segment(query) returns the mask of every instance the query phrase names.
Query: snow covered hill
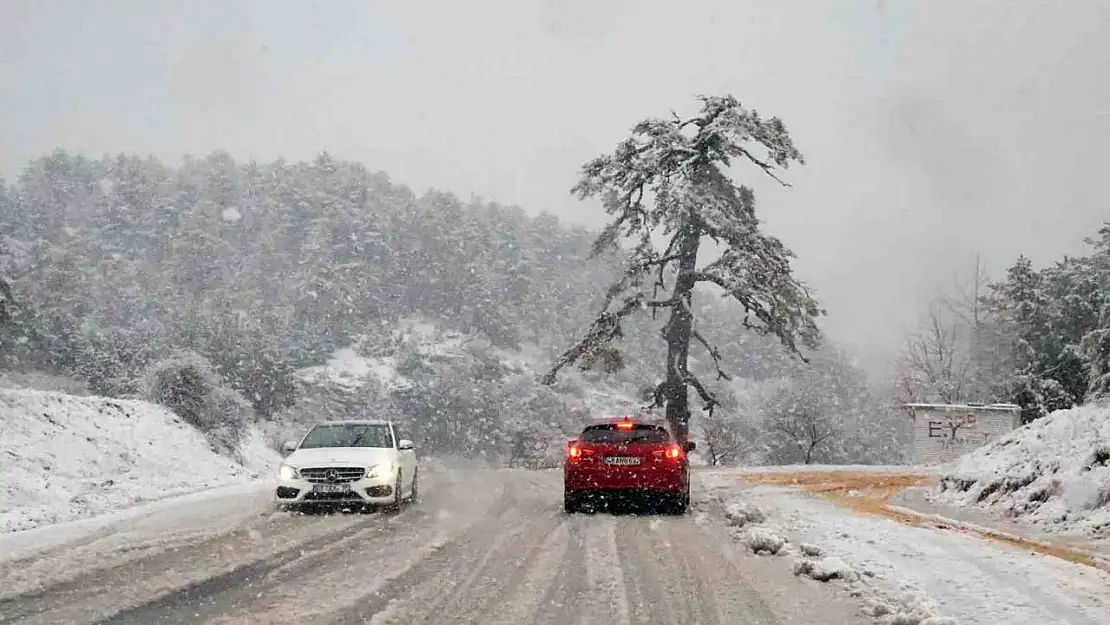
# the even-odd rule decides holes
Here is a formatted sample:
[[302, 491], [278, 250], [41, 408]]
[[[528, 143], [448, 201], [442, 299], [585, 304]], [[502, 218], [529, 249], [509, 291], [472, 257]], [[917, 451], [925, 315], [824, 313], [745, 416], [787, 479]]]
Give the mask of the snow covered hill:
[[115, 511], [128, 506], [223, 485], [256, 479], [276, 461], [277, 455], [266, 447], [257, 432], [250, 431], [242, 450], [246, 467], [213, 452], [202, 434], [165, 408], [146, 402], [95, 397], [82, 397], [47, 391], [0, 389], [0, 532], [17, 531]]
[[1049, 532], [1074, 533], [1110, 539], [1110, 404], [1093, 404], [1055, 412], [963, 457], [945, 469], [936, 494], [937, 499], [949, 505], [984, 507], [1011, 517], [1026, 520]]
[[[491, 385], [484, 390], [494, 392], [480, 408], [497, 411], [499, 435], [476, 446], [492, 451], [489, 460], [504, 465], [514, 433], [528, 432], [546, 440], [546, 453], [561, 460], [562, 444], [566, 437], [577, 432], [586, 416], [635, 413], [644, 402], [634, 398], [634, 374], [623, 372], [608, 376], [568, 368], [552, 388], [539, 384], [538, 375], [549, 367], [555, 355], [527, 342], [517, 350], [495, 347], [416, 315], [362, 337], [335, 352], [322, 364], [298, 370], [296, 374], [302, 387], [297, 404], [264, 425], [269, 441], [297, 439], [311, 423], [326, 419], [369, 417], [409, 421], [415, 416], [398, 402], [398, 395], [410, 391], [428, 396], [435, 393], [436, 384], [449, 387], [441, 398], [464, 398], [482, 383], [473, 376], [484, 376]], [[461, 418], [451, 411], [462, 406], [447, 407], [443, 420]]]

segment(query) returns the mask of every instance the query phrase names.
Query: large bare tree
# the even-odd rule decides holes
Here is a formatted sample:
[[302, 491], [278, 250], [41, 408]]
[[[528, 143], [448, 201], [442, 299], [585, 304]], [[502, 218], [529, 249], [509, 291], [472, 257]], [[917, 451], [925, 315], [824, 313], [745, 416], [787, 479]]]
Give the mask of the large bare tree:
[[973, 383], [973, 367], [967, 351], [966, 337], [961, 332], [961, 326], [946, 313], [946, 307], [940, 302], [933, 302], [920, 330], [907, 338], [898, 366], [898, 388], [902, 401], [941, 401], [945, 403], [957, 403], [967, 399], [968, 392]]
[[[601, 350], [614, 349], [607, 344], [622, 336], [621, 321], [639, 311], [670, 311], [661, 333], [667, 345], [665, 379], [654, 388], [652, 408], [666, 405], [666, 419], [681, 442], [687, 441], [690, 415], [688, 391], [692, 386], [710, 411], [718, 403], [712, 391], [688, 369], [689, 346], [695, 340], [707, 350], [714, 363], [718, 378], [727, 378], [717, 349], [696, 329], [693, 296], [697, 285], [709, 285], [744, 306], [744, 326], [777, 337], [787, 349], [801, 356], [799, 346], [815, 348], [820, 337], [815, 321], [823, 313], [804, 285], [793, 277], [789, 262], [793, 255], [778, 239], [760, 232], [752, 189], [732, 182], [726, 172], [736, 159], [750, 164], [780, 183], [776, 171], [804, 161], [779, 118], [764, 119], [730, 96], [700, 98], [701, 110], [692, 117], [649, 118], [634, 126], [631, 137], [619, 143], [614, 152], [586, 162], [573, 192], [582, 199], [599, 197], [611, 219], [594, 244], [594, 254], [622, 249], [622, 243], [630, 243], [624, 274], [609, 288], [603, 308], [583, 338], [561, 355], [543, 381], [552, 384], [561, 368]], [[721, 250], [716, 259], [699, 266], [699, 253], [709, 240]]]

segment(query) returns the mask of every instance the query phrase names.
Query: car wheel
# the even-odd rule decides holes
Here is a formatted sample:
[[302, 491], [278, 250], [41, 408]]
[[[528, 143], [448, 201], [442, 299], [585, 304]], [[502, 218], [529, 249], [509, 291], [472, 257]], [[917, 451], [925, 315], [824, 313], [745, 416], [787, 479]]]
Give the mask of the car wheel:
[[564, 493], [564, 512], [568, 514], [579, 512], [579, 504], [576, 496], [570, 493]]
[[410, 503], [416, 503], [418, 500], [418, 470], [414, 469], [413, 477], [412, 479], [411, 490], [409, 499]]
[[687, 510], [689, 502], [689, 493], [687, 492], [672, 499], [669, 506], [670, 513], [677, 516], [684, 515]]
[[402, 475], [400, 471], [398, 471], [396, 482], [394, 486], [394, 501], [386, 505], [386, 510], [390, 512], [396, 512], [400, 510], [402, 503]]

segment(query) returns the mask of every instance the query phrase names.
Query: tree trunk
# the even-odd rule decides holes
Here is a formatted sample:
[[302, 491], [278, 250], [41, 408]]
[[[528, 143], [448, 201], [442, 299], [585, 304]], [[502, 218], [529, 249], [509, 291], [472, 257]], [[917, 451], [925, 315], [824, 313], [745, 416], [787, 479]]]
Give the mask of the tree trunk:
[[693, 333], [692, 292], [695, 284], [697, 256], [700, 242], [700, 231], [689, 224], [682, 231], [676, 245], [676, 253], [679, 257], [678, 272], [672, 297], [678, 303], [672, 307], [670, 317], [664, 329], [664, 334], [668, 348], [665, 389], [666, 407], [666, 419], [679, 444], [688, 442], [690, 413], [686, 379], [689, 349]]

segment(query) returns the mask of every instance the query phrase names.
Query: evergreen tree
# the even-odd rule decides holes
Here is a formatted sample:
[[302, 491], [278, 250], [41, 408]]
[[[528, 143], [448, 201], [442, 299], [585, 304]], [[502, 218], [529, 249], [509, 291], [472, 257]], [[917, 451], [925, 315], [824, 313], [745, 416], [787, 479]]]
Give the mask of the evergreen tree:
[[[820, 336], [814, 320], [823, 313], [804, 286], [792, 276], [789, 260], [793, 254], [777, 239], [760, 232], [752, 189], [734, 184], [724, 172], [736, 158], [749, 162], [774, 178], [776, 169], [804, 161], [779, 118], [764, 119], [731, 97], [699, 97], [703, 109], [691, 118], [647, 119], [634, 126], [631, 137], [619, 144], [614, 152], [586, 163], [574, 191], [581, 198], [600, 197], [607, 213], [614, 217], [596, 240], [594, 253], [616, 249], [624, 239], [632, 242], [623, 276], [610, 287], [602, 310], [583, 339], [562, 354], [543, 381], [553, 383], [559, 370], [621, 337], [623, 319], [638, 310], [670, 311], [663, 333], [667, 346], [665, 378], [654, 390], [654, 406], [666, 404], [666, 417], [680, 441], [687, 440], [689, 419], [688, 390], [693, 386], [710, 411], [717, 402], [714, 395], [688, 367], [690, 344], [694, 339], [705, 347], [716, 364], [719, 377], [728, 377], [719, 364], [720, 353], [695, 326], [693, 295], [698, 284], [714, 285], [744, 306], [743, 325], [776, 336], [789, 350], [797, 351], [799, 345], [815, 347]], [[699, 267], [699, 253], [707, 239], [723, 247], [719, 258]], [[654, 242], [661, 237], [668, 241], [661, 251]], [[668, 293], [660, 299], [660, 288]]]
[[1100, 228], [1098, 238], [1087, 240], [1096, 249], [1089, 262], [1093, 291], [1101, 296], [1101, 309], [1097, 322], [1081, 340], [1081, 350], [1089, 365], [1088, 395], [1092, 398], [1102, 398], [1110, 396], [1110, 221]]

